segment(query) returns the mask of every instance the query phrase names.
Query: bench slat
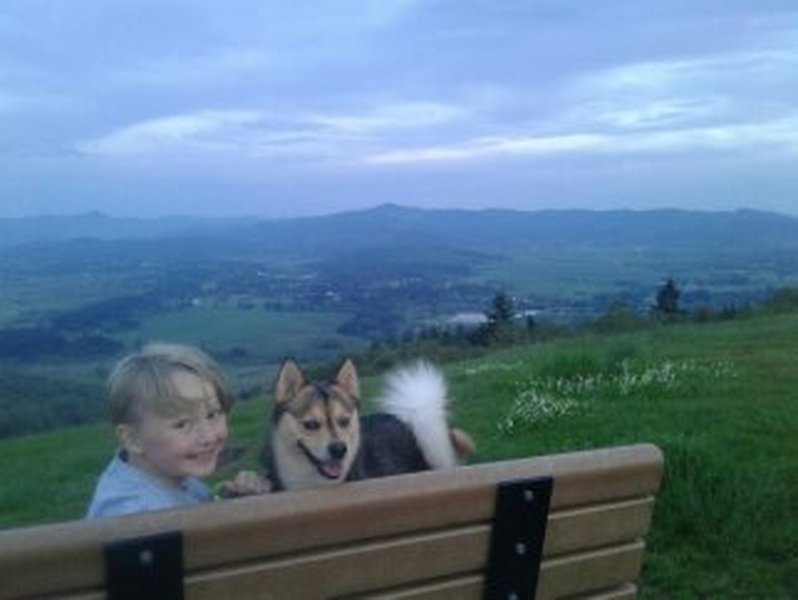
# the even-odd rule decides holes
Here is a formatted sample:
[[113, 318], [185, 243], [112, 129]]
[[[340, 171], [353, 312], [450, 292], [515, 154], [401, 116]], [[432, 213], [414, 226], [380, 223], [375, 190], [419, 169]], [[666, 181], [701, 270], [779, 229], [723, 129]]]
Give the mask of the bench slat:
[[647, 534], [654, 507], [654, 497], [641, 498], [571, 510], [560, 511], [549, 515], [543, 555], [549, 557], [580, 549], [593, 548], [643, 537]]
[[[339, 600], [482, 600], [483, 577], [479, 575], [467, 576], [406, 589], [364, 595], [348, 596]], [[634, 600], [637, 595], [637, 586], [631, 583], [626, 583], [613, 589], [602, 591], [596, 594], [582, 595], [573, 598], [569, 600]]]
[[625, 545], [606, 548], [549, 560], [542, 563], [536, 596], [536, 600], [545, 600], [582, 595], [611, 588], [637, 579], [641, 570], [644, 547], [643, 541], [636, 541]]
[[[315, 557], [285, 561], [265, 568], [244, 568], [206, 576], [190, 577], [186, 583], [186, 596], [191, 600], [213, 600], [219, 598], [286, 600], [301, 598], [310, 600], [350, 595], [369, 590], [391, 588], [416, 581], [427, 581], [454, 573], [479, 569], [484, 566], [484, 552], [487, 547], [485, 536], [476, 532], [477, 536], [450, 535], [428, 536], [424, 539], [405, 538], [393, 544], [375, 544], [342, 552], [332, 552], [323, 558]], [[536, 599], [543, 600], [603, 590], [637, 578], [641, 566], [644, 547], [641, 541], [568, 556], [563, 559], [543, 560]]]
[[484, 577], [480, 575], [469, 575], [422, 585], [395, 590], [343, 597], [339, 600], [482, 600]]
[[214, 572], [206, 575], [190, 576], [186, 582], [187, 596], [193, 600], [212, 600], [220, 597], [285, 599], [301, 598], [310, 600], [348, 595], [370, 590], [397, 586], [420, 580], [429, 580], [452, 573], [477, 570], [483, 564], [490, 533], [488, 528], [479, 526], [463, 530], [398, 538], [392, 541], [373, 543], [317, 555], [303, 556], [256, 566]]
[[598, 594], [582, 597], [578, 600], [634, 600], [637, 596], [637, 585], [630, 583], [626, 583], [611, 590], [600, 592]]

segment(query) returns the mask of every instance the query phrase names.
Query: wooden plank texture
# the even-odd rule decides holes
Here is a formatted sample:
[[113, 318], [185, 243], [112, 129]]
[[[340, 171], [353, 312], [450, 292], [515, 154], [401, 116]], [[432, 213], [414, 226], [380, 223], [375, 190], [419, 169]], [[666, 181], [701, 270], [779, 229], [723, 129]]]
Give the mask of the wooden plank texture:
[[559, 511], [549, 515], [543, 555], [549, 557], [580, 549], [588, 549], [643, 537], [647, 534], [654, 506], [654, 498], [649, 496], [641, 498], [597, 505], [578, 509]]
[[573, 600], [634, 600], [637, 596], [637, 586], [632, 583], [626, 583], [615, 588], [586, 596], [581, 596]]
[[[427, 581], [485, 570], [490, 540], [490, 523], [465, 527], [413, 535], [332, 550], [238, 568], [216, 571], [188, 579], [186, 588], [191, 598], [210, 600], [226, 593], [236, 598], [251, 598], [288, 599], [292, 597], [313, 598], [335, 597], [399, 586], [418, 581]], [[589, 510], [566, 511], [551, 517], [558, 525], [547, 533], [544, 556], [551, 556], [554, 552], [581, 550], [576, 560], [582, 563], [579, 568], [587, 568], [600, 559], [606, 562], [610, 546], [637, 541], [647, 530], [649, 521], [640, 514], [650, 516], [650, 503], [650, 498], [637, 502], [624, 502], [605, 505]], [[574, 557], [566, 554], [570, 559], [556, 559], [549, 563], [544, 562], [543, 579], [547, 578], [545, 565], [551, 564], [549, 578], [565, 577], [573, 583]], [[628, 571], [618, 571], [603, 579], [593, 575], [591, 589], [603, 589], [617, 583], [618, 575], [634, 580], [638, 571], [627, 577]], [[628, 545], [622, 545], [623, 556], [627, 556]], [[601, 548], [598, 554], [583, 551]]]
[[[264, 567], [242, 568], [188, 578], [186, 582], [186, 595], [189, 600], [211, 600], [223, 597], [240, 599], [279, 600], [333, 598], [406, 585], [416, 581], [429, 581], [460, 572], [483, 568], [485, 543], [480, 544], [478, 537], [469, 540], [460, 536], [437, 536], [437, 539], [406, 538], [393, 544], [375, 544], [318, 556], [277, 562]], [[607, 589], [637, 579], [642, 562], [643, 545], [640, 541], [567, 556], [563, 559], [543, 560], [536, 599], [543, 600], [574, 596]]]
[[392, 590], [366, 594], [343, 597], [339, 600], [482, 600], [484, 578], [481, 574], [464, 576], [441, 581]]
[[567, 556], [560, 559], [552, 559], [542, 563], [535, 600], [549, 600], [584, 595], [614, 587], [637, 580], [641, 569], [644, 546], [642, 540], [627, 544]]
[[[334, 554], [354, 542], [371, 542], [424, 532], [483, 524], [491, 520], [497, 482], [546, 475], [555, 476], [551, 507], [556, 512], [546, 544], [548, 554], [564, 552], [594, 537], [643, 535], [650, 517], [651, 501], [644, 498], [656, 494], [662, 470], [662, 455], [656, 447], [647, 444], [470, 466], [447, 472], [428, 472], [396, 478], [376, 479], [328, 489], [245, 498], [188, 509], [159, 512], [86, 522], [68, 523], [0, 532], [0, 578], [3, 597], [40, 596], [49, 593], [89, 593], [103, 584], [102, 549], [104, 542], [177, 529], [184, 534], [184, 562], [190, 581], [197, 581], [197, 590], [213, 587], [211, 572], [227, 569], [247, 580], [249, 565], [281, 562], [290, 554], [330, 551]], [[473, 556], [483, 551], [484, 530], [472, 530], [475, 540], [458, 542], [461, 555]], [[569, 520], [582, 523], [586, 538], [562, 524]], [[393, 558], [384, 563], [386, 574], [402, 572]], [[614, 519], [609, 513], [627, 516]]]
[[[365, 595], [350, 596], [336, 600], [482, 600], [483, 577], [479, 575], [471, 575], [440, 582], [404, 589]], [[637, 585], [630, 583], [626, 583], [620, 586], [593, 594], [573, 596], [567, 600], [634, 600], [637, 596]]]

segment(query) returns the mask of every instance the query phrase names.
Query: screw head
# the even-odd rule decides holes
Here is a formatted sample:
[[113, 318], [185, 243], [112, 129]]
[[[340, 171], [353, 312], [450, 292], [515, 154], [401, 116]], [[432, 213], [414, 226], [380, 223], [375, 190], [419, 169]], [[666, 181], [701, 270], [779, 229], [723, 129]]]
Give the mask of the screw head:
[[141, 565], [149, 567], [154, 563], [154, 553], [148, 549], [143, 549], [139, 554], [139, 560]]

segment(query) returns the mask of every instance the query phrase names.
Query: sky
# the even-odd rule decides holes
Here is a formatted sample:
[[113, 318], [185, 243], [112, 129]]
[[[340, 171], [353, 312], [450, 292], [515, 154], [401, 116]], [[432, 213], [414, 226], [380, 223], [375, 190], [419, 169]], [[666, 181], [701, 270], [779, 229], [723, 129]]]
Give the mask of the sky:
[[93, 212], [132, 217], [171, 215], [293, 217], [362, 209], [385, 203], [434, 208], [595, 209], [759, 209], [798, 216], [798, 4], [793, 0], [293, 0], [1, 0], [0, 5], [0, 217]]

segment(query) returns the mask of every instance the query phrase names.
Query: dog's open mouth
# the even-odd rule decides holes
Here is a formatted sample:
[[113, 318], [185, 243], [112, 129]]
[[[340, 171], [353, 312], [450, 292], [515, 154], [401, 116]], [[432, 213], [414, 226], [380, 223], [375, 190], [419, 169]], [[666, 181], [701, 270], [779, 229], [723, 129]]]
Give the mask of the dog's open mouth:
[[339, 459], [332, 459], [322, 460], [318, 458], [299, 440], [298, 445], [306, 457], [317, 470], [321, 476], [332, 480], [339, 479], [343, 473], [343, 461]]
[[330, 479], [338, 479], [343, 472], [343, 465], [341, 460], [330, 460], [329, 461], [321, 462], [317, 465], [319, 472], [324, 476]]

